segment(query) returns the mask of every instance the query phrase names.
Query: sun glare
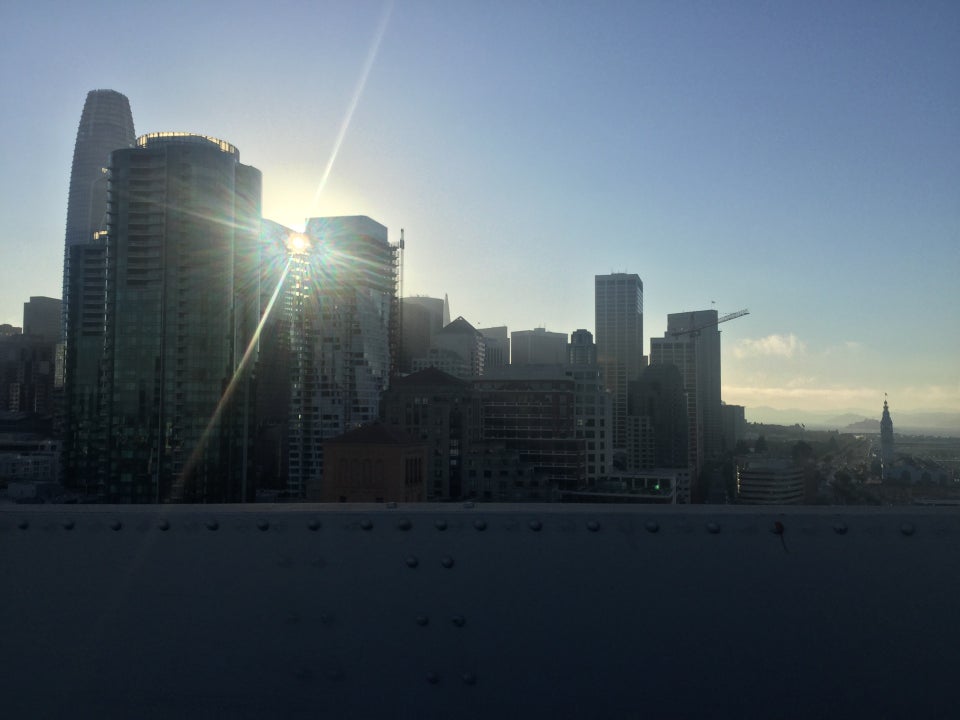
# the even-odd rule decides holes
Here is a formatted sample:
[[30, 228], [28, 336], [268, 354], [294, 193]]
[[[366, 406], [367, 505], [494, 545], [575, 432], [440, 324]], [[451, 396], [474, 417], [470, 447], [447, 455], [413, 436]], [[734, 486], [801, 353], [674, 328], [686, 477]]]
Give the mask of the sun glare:
[[305, 235], [301, 233], [295, 233], [288, 236], [285, 242], [287, 249], [290, 253], [295, 255], [304, 254], [309, 251], [311, 246], [310, 239]]

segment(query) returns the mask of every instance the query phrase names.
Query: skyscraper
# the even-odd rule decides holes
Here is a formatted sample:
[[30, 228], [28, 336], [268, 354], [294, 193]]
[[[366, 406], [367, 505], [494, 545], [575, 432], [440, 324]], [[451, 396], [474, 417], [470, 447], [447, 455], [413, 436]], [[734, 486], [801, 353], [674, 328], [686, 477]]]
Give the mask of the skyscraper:
[[623, 451], [627, 446], [628, 383], [638, 377], [645, 364], [643, 353], [643, 284], [638, 274], [616, 273], [595, 276], [595, 325], [597, 361], [601, 369], [605, 386], [613, 395], [613, 442], [615, 451]]
[[91, 240], [96, 232], [106, 229], [107, 179], [104, 170], [108, 165], [110, 154], [113, 150], [133, 146], [135, 138], [134, 126], [128, 99], [117, 91], [101, 89], [89, 91], [84, 105], [76, 137], [69, 190], [66, 227], [66, 246]]
[[78, 127], [71, 170], [66, 221], [60, 340], [56, 372], [58, 385], [63, 384], [62, 428], [64, 444], [64, 478], [68, 485], [79, 490], [94, 490], [100, 485], [103, 433], [100, 398], [101, 366], [103, 355], [106, 278], [107, 169], [112, 151], [133, 146], [135, 141], [134, 126], [128, 99], [114, 90], [93, 90], [88, 93]]
[[386, 227], [366, 216], [310, 218], [301, 247], [292, 265], [286, 305], [290, 317], [291, 377], [288, 491], [294, 497], [305, 497], [308, 492], [322, 492], [323, 460], [323, 441], [378, 419], [380, 393], [387, 388], [395, 369], [399, 339], [399, 305], [397, 295], [397, 246], [389, 245]]
[[113, 152], [110, 165], [105, 354], [103, 359], [105, 428], [105, 495], [112, 500], [124, 502], [167, 501], [232, 501], [250, 498], [252, 488], [247, 485], [249, 437], [251, 422], [249, 388], [241, 361], [258, 321], [259, 249], [261, 178], [258, 169], [240, 164], [237, 148], [217, 138], [183, 133], [156, 133], [139, 137], [136, 147]]
[[715, 460], [720, 456], [722, 448], [720, 333], [718, 329], [718, 313], [714, 310], [668, 314], [668, 330], [664, 337], [651, 339], [650, 365], [673, 364], [679, 369], [687, 399], [689, 432], [687, 441], [693, 487], [690, 495], [697, 500], [699, 478], [706, 460]]

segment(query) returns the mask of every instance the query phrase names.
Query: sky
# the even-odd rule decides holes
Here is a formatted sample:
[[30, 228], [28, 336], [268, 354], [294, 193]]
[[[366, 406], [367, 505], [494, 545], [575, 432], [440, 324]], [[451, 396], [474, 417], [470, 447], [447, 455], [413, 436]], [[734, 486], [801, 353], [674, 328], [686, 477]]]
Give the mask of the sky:
[[722, 325], [723, 401], [753, 408], [869, 411], [878, 417], [886, 392], [892, 409], [958, 411], [960, 399], [960, 2], [693, 2], [548, 2], [544, 0], [181, 2], [6, 0], [0, 7], [1, 138], [0, 323], [22, 324], [22, 304], [32, 295], [60, 296], [68, 180], [77, 126], [87, 90], [107, 87], [128, 95], [137, 133], [174, 130], [214, 135], [239, 147], [241, 161], [263, 171], [263, 216], [297, 229], [311, 216], [367, 215], [387, 226], [395, 243], [405, 229], [403, 295], [449, 296], [451, 312], [478, 327], [506, 325], [512, 330], [593, 331], [593, 276], [614, 272], [638, 273], [644, 282], [644, 327], [646, 338], [663, 336], [667, 313], [715, 308], [721, 315], [748, 307], [750, 314]]

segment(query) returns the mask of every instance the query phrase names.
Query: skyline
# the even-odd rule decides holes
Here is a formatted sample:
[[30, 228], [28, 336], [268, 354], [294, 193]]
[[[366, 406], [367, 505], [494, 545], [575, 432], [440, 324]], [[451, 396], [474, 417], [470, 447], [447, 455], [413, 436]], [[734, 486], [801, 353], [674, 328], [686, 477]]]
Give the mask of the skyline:
[[[18, 112], [0, 120], [7, 146], [0, 184], [6, 215], [0, 321], [20, 325], [22, 304], [33, 294], [59, 297], [70, 163], [79, 114], [88, 90], [109, 87], [129, 97], [137, 134], [173, 130], [211, 134], [238, 146], [242, 161], [263, 171], [264, 217], [298, 228], [308, 216], [367, 215], [388, 227], [392, 243], [406, 229], [404, 295], [450, 296], [451, 312], [475, 325], [571, 332], [593, 328], [593, 277], [612, 272], [638, 273], [644, 283], [645, 346], [665, 332], [668, 312], [750, 309], [750, 315], [722, 326], [723, 398], [727, 403], [815, 410], [878, 409], [887, 391], [892, 411], [955, 410], [960, 403], [960, 294], [954, 277], [960, 266], [960, 93], [956, 86], [960, 9], [949, 3], [783, 7], [748, 2], [731, 9], [651, 3], [540, 11], [535, 4], [330, 3], [325, 6], [280, 2], [267, 12], [248, 2], [191, 8], [187, 24], [171, 4], [169, 15], [107, 2], [50, 13], [42, 7], [13, 2], [4, 8], [3, 81]], [[105, 26], [118, 40], [89, 49], [89, 39]], [[290, 33], [310, 27], [306, 41]]]

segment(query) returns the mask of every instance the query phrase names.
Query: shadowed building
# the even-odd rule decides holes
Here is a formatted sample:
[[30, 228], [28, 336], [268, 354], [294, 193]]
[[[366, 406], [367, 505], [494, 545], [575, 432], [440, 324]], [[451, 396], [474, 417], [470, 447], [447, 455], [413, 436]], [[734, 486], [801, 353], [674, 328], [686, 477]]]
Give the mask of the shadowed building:
[[104, 412], [107, 419], [104, 495], [116, 502], [197, 501], [234, 501], [252, 498], [248, 477], [250, 398], [248, 376], [240, 362], [256, 327], [259, 313], [259, 244], [261, 180], [258, 169], [240, 164], [237, 148], [217, 138], [183, 133], [156, 133], [139, 137], [136, 148], [116, 150], [111, 159], [104, 373]]
[[412, 368], [414, 372], [431, 367], [435, 367], [455, 377], [468, 378], [484, 375], [485, 361], [485, 337], [461, 316], [434, 335], [427, 357], [414, 358]]
[[425, 443], [428, 451], [425, 469], [425, 487], [427, 500], [458, 500], [464, 492], [463, 473], [463, 459], [480, 437], [480, 407], [479, 396], [470, 382], [455, 377], [436, 368], [428, 368], [407, 376], [395, 379], [381, 397], [381, 417], [387, 425], [401, 430]]
[[[659, 364], [646, 367], [638, 379], [630, 383], [629, 410], [629, 444], [627, 458], [627, 468], [632, 471], [659, 468], [686, 469], [688, 465], [687, 446], [688, 417], [686, 400], [681, 374], [673, 364]], [[689, 502], [689, 486], [678, 486], [678, 501]]]
[[507, 326], [497, 326], [488, 328], [480, 328], [479, 332], [483, 335], [485, 348], [484, 357], [484, 369], [509, 365], [511, 361], [511, 346]]
[[597, 362], [600, 366], [605, 386], [612, 393], [613, 415], [613, 445], [615, 452], [626, 448], [627, 434], [628, 383], [637, 378], [645, 363], [643, 352], [643, 284], [638, 274], [617, 273], [595, 276], [595, 322]]
[[880, 425], [880, 448], [881, 470], [881, 479], [886, 480], [890, 479], [891, 475], [891, 470], [894, 459], [894, 447], [893, 424], [889, 411], [887, 399], [885, 397]]
[[401, 334], [401, 349], [399, 363], [399, 372], [404, 373], [412, 372], [412, 359], [427, 356], [433, 338], [449, 321], [449, 311], [445, 300], [427, 297], [418, 296], [404, 298], [400, 301], [402, 321]]
[[308, 492], [308, 499], [321, 502], [420, 502], [425, 499], [424, 484], [427, 451], [425, 443], [395, 428], [375, 422], [324, 441], [325, 469], [321, 485], [311, 483]]
[[596, 365], [597, 361], [596, 346], [593, 340], [593, 336], [588, 330], [582, 329], [578, 329], [571, 334], [570, 341], [567, 351], [568, 352], [567, 363], [571, 365]]
[[65, 482], [76, 489], [93, 490], [101, 484], [104, 434], [102, 423], [100, 389], [105, 334], [107, 193], [110, 156], [114, 150], [132, 147], [135, 141], [134, 125], [128, 99], [114, 90], [92, 90], [87, 95], [77, 132], [71, 170], [66, 221], [62, 303], [59, 334], [62, 341], [56, 368], [57, 385], [63, 385], [62, 412]]
[[567, 337], [566, 333], [549, 332], [542, 328], [525, 331], [515, 331], [511, 333], [511, 365], [551, 364], [562, 364], [566, 361], [567, 351]]

